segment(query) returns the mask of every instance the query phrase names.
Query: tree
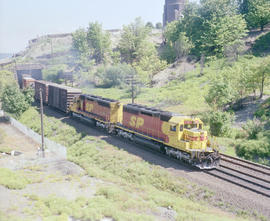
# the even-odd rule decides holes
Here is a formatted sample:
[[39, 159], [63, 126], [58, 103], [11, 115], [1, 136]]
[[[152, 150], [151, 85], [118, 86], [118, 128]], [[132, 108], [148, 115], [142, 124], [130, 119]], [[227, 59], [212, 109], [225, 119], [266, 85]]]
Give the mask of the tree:
[[133, 75], [135, 74], [135, 70], [129, 65], [125, 64], [119, 64], [117, 65], [98, 69], [97, 76], [102, 80], [99, 86], [106, 87], [104, 88], [117, 87], [124, 87], [125, 83], [125, 78], [129, 75]]
[[5, 70], [0, 70], [0, 97], [4, 89], [7, 85], [11, 85], [16, 83], [14, 78], [14, 74], [12, 72]]
[[161, 22], [157, 22], [159, 23], [156, 23], [155, 28], [158, 29], [162, 29], [162, 27], [163, 27]]
[[87, 30], [87, 38], [88, 46], [92, 51], [93, 58], [94, 58], [97, 64], [99, 64], [106, 61], [106, 57], [109, 53], [111, 49], [111, 44], [110, 35], [108, 32], [104, 32], [102, 29], [102, 25], [96, 22], [94, 23], [89, 23], [89, 26]]
[[72, 40], [73, 48], [78, 51], [80, 55], [89, 53], [89, 50], [87, 40], [87, 35], [86, 31], [82, 28], [81, 28], [72, 33]]
[[122, 32], [120, 41], [118, 46], [123, 60], [128, 63], [132, 64], [134, 62], [139, 60], [138, 50], [140, 50], [144, 44], [145, 41], [147, 41], [148, 34], [150, 33], [150, 29], [144, 25], [143, 20], [142, 22], [141, 18], [136, 18], [135, 21], [130, 24], [126, 26], [123, 26], [123, 30]]
[[256, 65], [257, 67], [252, 70], [254, 70], [254, 74], [253, 78], [256, 85], [257, 84], [258, 87], [260, 91], [260, 95], [259, 98], [262, 98], [264, 93], [265, 84], [269, 82], [268, 81], [270, 77], [270, 56], [269, 56], [265, 58]]
[[268, 0], [249, 0], [248, 5], [248, 12], [246, 15], [246, 19], [248, 23], [249, 27], [260, 27], [262, 32], [263, 30], [265, 25], [269, 23], [270, 21], [270, 1]]
[[225, 46], [234, 44], [242, 39], [246, 34], [246, 23], [242, 16], [237, 14], [236, 6], [233, 0], [203, 0], [202, 5], [199, 11], [200, 15], [203, 20], [202, 30], [203, 30], [201, 39], [199, 39], [201, 48], [205, 53], [209, 55], [218, 54], [224, 54]]
[[219, 111], [215, 111], [210, 113], [209, 121], [211, 134], [214, 136], [229, 136], [230, 134], [231, 129], [231, 125], [234, 119], [234, 115], [233, 117], [230, 113]]
[[209, 91], [206, 97], [205, 96], [206, 101], [212, 108], [216, 110], [221, 109], [221, 110], [228, 104], [233, 101], [234, 97], [234, 91], [227, 79], [219, 78], [221, 79], [216, 79], [212, 81]]
[[188, 5], [185, 9], [183, 13], [184, 16], [180, 20], [173, 22], [166, 26], [165, 35], [165, 42], [168, 48], [172, 48], [176, 49], [176, 53], [179, 58], [179, 46], [184, 45], [186, 53], [190, 52], [199, 57], [203, 54], [206, 56], [222, 56], [225, 52], [225, 48], [229, 46], [234, 49], [236, 55], [240, 50], [241, 40], [246, 34], [246, 23], [242, 16], [242, 15], [237, 14], [237, 5], [235, 4], [235, 0], [202, 0], [200, 5], [193, 3]]
[[146, 28], [147, 27], [151, 29], [155, 28], [154, 27], [153, 23], [151, 22], [147, 22], [146, 24]]
[[156, 49], [154, 44], [148, 40], [150, 31], [148, 27], [145, 26], [143, 22], [140, 18], [136, 18], [135, 21], [128, 25], [123, 27], [123, 32], [122, 32], [120, 41], [118, 46], [121, 54], [122, 60], [132, 65], [136, 69], [137, 73], [141, 79], [146, 83], [150, 82], [154, 74], [165, 68], [168, 64], [164, 61], [160, 60]]
[[3, 110], [7, 112], [15, 114], [16, 117], [20, 116], [24, 111], [28, 109], [30, 105], [29, 104], [26, 100], [24, 95], [20, 92], [19, 88], [15, 85], [9, 85], [5, 87], [1, 97]]
[[167, 62], [160, 59], [158, 56], [157, 50], [153, 44], [148, 42], [144, 42], [144, 44], [139, 48], [137, 53], [138, 53], [140, 59], [136, 62], [133, 63], [133, 66], [138, 74], [139, 77], [142, 83], [152, 83], [151, 81], [154, 75], [167, 67]]

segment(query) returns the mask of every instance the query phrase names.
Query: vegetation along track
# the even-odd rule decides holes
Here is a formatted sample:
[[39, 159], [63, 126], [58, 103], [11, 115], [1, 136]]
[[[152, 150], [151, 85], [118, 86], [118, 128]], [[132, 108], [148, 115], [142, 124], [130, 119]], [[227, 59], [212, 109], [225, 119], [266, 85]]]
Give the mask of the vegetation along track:
[[254, 192], [265, 196], [270, 198], [270, 167], [265, 166], [248, 161], [239, 158], [233, 157], [227, 155], [221, 154], [221, 160], [220, 167], [214, 170], [206, 171], [205, 172], [211, 175], [237, 185]]

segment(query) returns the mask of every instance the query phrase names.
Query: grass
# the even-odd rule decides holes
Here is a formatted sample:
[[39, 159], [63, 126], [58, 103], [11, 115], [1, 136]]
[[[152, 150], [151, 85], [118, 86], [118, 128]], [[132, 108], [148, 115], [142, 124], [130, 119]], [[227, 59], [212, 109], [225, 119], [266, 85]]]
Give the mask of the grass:
[[[98, 187], [95, 196], [89, 199], [81, 198], [71, 201], [54, 196], [45, 198], [31, 197], [30, 201], [32, 202], [34, 207], [33, 214], [41, 214], [43, 219], [56, 220], [72, 216], [78, 219], [89, 219], [94, 220], [106, 217], [111, 217], [116, 220], [156, 220], [159, 215], [160, 207], [171, 208], [178, 213], [176, 220], [230, 220], [238, 218], [210, 206], [208, 200], [211, 200], [213, 193], [210, 191], [193, 184], [180, 177], [175, 177], [166, 170], [158, 166], [152, 165], [108, 143], [101, 138], [89, 136], [79, 133], [72, 127], [52, 117], [44, 117], [46, 135], [51, 139], [67, 146], [68, 148], [68, 159], [74, 162], [84, 168], [88, 176], [95, 177], [102, 181], [102, 185]], [[39, 119], [37, 109], [31, 108], [22, 115], [20, 121], [38, 132]]]
[[29, 180], [22, 174], [24, 173], [18, 172], [13, 172], [12, 170], [5, 168], [0, 168], [0, 185], [2, 185], [9, 189], [21, 189], [25, 188], [28, 183], [29, 185]]
[[0, 153], [10, 153], [13, 149], [9, 147], [4, 146], [0, 146]]
[[[165, 110], [176, 112], [188, 115], [192, 115], [207, 111], [211, 108], [206, 104], [204, 97], [207, 94], [208, 88], [207, 82], [209, 81], [209, 74], [203, 75], [205, 76], [198, 77], [199, 71], [197, 68], [195, 71], [190, 72], [186, 74], [184, 82], [177, 80], [172, 81], [167, 85], [160, 88], [148, 88], [144, 87], [140, 88], [140, 92], [136, 99], [136, 103], [147, 105], [153, 107], [158, 107]], [[131, 95], [127, 89], [111, 88], [107, 89], [101, 88], [83, 88], [84, 92], [101, 96], [122, 101], [124, 103], [131, 103]]]

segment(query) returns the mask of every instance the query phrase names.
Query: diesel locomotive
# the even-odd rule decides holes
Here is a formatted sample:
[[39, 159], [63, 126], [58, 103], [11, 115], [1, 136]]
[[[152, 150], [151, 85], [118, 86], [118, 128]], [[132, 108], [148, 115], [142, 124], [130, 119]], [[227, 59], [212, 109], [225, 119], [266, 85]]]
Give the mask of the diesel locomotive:
[[132, 141], [142, 143], [159, 150], [163, 153], [178, 159], [184, 161], [201, 169], [210, 169], [215, 168], [219, 165], [220, 159], [220, 155], [218, 149], [210, 144], [207, 133], [203, 127], [203, 123], [200, 119], [164, 111], [157, 109], [135, 104], [124, 104], [116, 100], [81, 93], [81, 90], [45, 81], [35, 81], [35, 96], [36, 100], [40, 100], [40, 89], [42, 92], [43, 102], [52, 107], [69, 114], [83, 119], [87, 121], [91, 121], [95, 126], [104, 128], [111, 134], [123, 137]]
[[168, 155], [187, 162], [201, 169], [209, 169], [216, 168], [219, 164], [220, 156], [217, 148], [211, 146], [207, 135], [207, 131], [203, 131], [203, 122], [198, 118], [194, 118], [143, 106], [135, 104], [129, 104], [125, 105], [118, 101], [97, 96], [82, 94], [74, 98], [74, 101], [71, 105], [69, 110], [71, 115], [93, 121], [97, 127], [101, 127], [105, 129], [110, 133], [126, 138], [130, 140], [146, 144], [155, 148]]

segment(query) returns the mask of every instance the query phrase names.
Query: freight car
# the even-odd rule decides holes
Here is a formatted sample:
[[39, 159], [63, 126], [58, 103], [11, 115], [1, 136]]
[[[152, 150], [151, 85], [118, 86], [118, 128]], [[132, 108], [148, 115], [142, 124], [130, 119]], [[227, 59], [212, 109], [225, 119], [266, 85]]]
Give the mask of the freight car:
[[74, 97], [80, 95], [82, 90], [74, 88], [61, 85], [52, 83], [48, 85], [48, 105], [64, 112], [67, 113], [69, 112], [69, 108], [72, 102]]
[[22, 89], [24, 89], [29, 87], [34, 88], [35, 86], [35, 79], [29, 76], [30, 75], [26, 75], [22, 77]]
[[108, 130], [108, 132], [137, 142], [146, 143], [150, 146], [154, 147], [168, 155], [187, 162], [201, 169], [211, 169], [216, 167], [219, 165], [220, 157], [217, 149], [211, 146], [207, 136], [207, 132], [203, 130], [203, 122], [198, 118], [193, 118], [144, 106], [131, 104], [124, 105], [118, 101], [91, 95], [80, 95], [75, 98], [73, 103], [70, 107], [70, 113], [77, 116], [94, 122], [96, 126], [104, 128]]
[[42, 93], [43, 102], [44, 104], [48, 104], [48, 88], [50, 83], [51, 85], [51, 82], [44, 81], [40, 80], [41, 81], [36, 80], [35, 83], [35, 99], [38, 101], [40, 101], [40, 89]]
[[62, 111], [68, 114], [70, 105], [73, 100], [74, 97], [80, 95], [82, 90], [74, 88], [65, 86], [50, 82], [41, 80], [39, 81], [35, 80], [35, 99], [40, 102], [40, 89], [42, 92], [43, 103], [47, 105]]

